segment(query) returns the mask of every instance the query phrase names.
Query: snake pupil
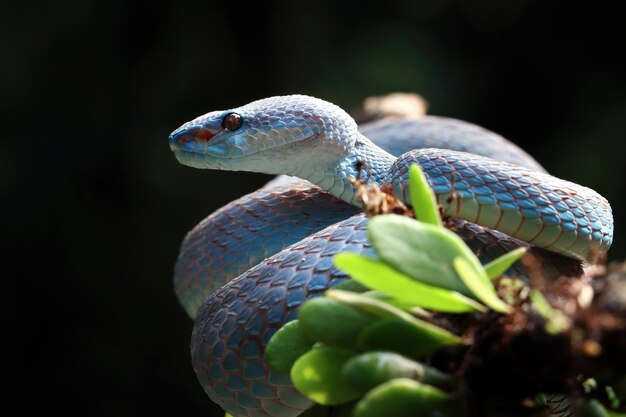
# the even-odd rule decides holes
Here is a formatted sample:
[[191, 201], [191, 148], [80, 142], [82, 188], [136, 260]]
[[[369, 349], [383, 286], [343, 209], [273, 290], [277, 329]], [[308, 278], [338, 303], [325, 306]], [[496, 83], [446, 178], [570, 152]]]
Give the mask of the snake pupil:
[[223, 118], [222, 125], [223, 128], [229, 131], [233, 131], [239, 129], [241, 126], [243, 122], [242, 116], [236, 113], [229, 113]]

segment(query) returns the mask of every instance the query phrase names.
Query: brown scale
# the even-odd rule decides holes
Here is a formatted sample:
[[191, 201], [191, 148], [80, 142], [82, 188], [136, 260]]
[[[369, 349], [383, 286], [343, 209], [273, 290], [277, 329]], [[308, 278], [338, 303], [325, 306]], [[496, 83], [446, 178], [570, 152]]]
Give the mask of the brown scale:
[[[396, 195], [391, 184], [384, 183], [379, 187], [375, 182], [368, 186], [366, 185], [369, 181], [371, 177], [371, 171], [363, 160], [356, 163], [357, 174], [357, 178], [349, 181], [357, 187], [357, 198], [361, 201], [364, 212], [369, 217], [384, 214], [397, 214], [415, 218], [413, 210], [399, 199]], [[452, 231], [456, 232], [458, 228], [453, 216], [446, 215], [443, 206], [438, 203], [438, 208], [442, 220], [443, 226]], [[454, 190], [454, 183], [455, 179], [452, 175], [452, 192], [445, 202], [449, 205], [455, 200], [457, 204], [455, 213], [455, 217], [459, 218], [462, 206], [462, 199], [457, 198], [457, 195]], [[364, 170], [367, 174], [364, 180], [360, 179]]]
[[[356, 163], [357, 174], [357, 178], [349, 181], [357, 187], [357, 198], [361, 201], [364, 212], [369, 218], [377, 215], [390, 213], [414, 217], [413, 211], [394, 195], [393, 187], [389, 184], [383, 184], [380, 188], [376, 183], [372, 183], [369, 187], [364, 184], [368, 183], [371, 177], [371, 171], [363, 160]], [[361, 180], [363, 170], [367, 173], [365, 180]]]

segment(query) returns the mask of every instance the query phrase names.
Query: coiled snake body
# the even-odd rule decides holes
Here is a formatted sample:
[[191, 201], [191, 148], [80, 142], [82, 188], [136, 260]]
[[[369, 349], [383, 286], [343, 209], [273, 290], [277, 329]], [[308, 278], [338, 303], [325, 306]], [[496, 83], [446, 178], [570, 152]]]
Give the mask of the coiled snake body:
[[[295, 95], [262, 99], [233, 110], [210, 112], [183, 125], [169, 137], [170, 146], [179, 162], [196, 168], [249, 171], [291, 175], [301, 178], [247, 195], [212, 214], [189, 233], [182, 245], [175, 272], [175, 289], [183, 307], [196, 318], [191, 344], [192, 364], [207, 395], [234, 416], [296, 416], [312, 404], [292, 387], [288, 376], [272, 374], [263, 361], [263, 347], [278, 328], [295, 318], [299, 304], [348, 278], [332, 266], [332, 256], [341, 251], [371, 252], [366, 235], [367, 220], [356, 207], [356, 188], [350, 180], [358, 176], [358, 167], [365, 165], [369, 182], [393, 184], [396, 195], [408, 203], [407, 176], [409, 164], [419, 163], [448, 215], [461, 215], [456, 224], [460, 235], [487, 260], [519, 246], [532, 244], [545, 259], [546, 275], [554, 275], [584, 259], [591, 248], [606, 251], [612, 242], [613, 221], [609, 203], [595, 191], [548, 175], [529, 155], [497, 135], [472, 125], [451, 119], [431, 117], [416, 120], [375, 123], [358, 130], [355, 121], [338, 106], [312, 97]], [[446, 202], [454, 190], [456, 203]], [[375, 139], [387, 152], [367, 138]]]

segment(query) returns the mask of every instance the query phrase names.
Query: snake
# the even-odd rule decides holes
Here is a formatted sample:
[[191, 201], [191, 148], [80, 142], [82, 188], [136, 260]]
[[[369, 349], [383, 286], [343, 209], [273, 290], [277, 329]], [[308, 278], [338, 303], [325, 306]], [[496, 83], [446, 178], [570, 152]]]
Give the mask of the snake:
[[303, 95], [269, 97], [232, 109], [209, 112], [183, 124], [169, 135], [169, 146], [180, 164], [200, 169], [248, 171], [289, 177], [235, 200], [208, 216], [189, 232], [182, 243], [174, 273], [174, 286], [180, 303], [194, 321], [190, 347], [193, 369], [206, 394], [233, 417], [254, 416], [296, 417], [314, 404], [294, 388], [288, 375], [272, 373], [263, 357], [264, 347], [279, 327], [296, 318], [301, 303], [350, 278], [333, 266], [332, 257], [341, 252], [375, 254], [367, 237], [368, 220], [359, 206], [357, 177], [365, 184], [388, 185], [399, 199], [409, 205], [408, 169], [411, 164], [419, 164], [445, 214], [453, 219], [455, 230], [485, 262], [519, 246], [530, 247], [539, 256], [546, 275], [554, 277], [568, 270], [575, 271], [591, 253], [609, 250], [613, 237], [613, 216], [608, 201], [592, 189], [551, 176], [526, 152], [497, 134], [467, 122], [433, 115], [411, 120], [376, 121], [360, 127], [343, 108], [321, 99]]

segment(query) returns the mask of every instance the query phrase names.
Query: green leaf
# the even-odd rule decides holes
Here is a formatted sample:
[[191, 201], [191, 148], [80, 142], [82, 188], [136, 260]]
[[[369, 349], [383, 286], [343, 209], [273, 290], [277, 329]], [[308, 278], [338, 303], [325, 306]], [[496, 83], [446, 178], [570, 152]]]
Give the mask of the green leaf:
[[312, 348], [314, 341], [308, 338], [301, 332], [298, 319], [286, 324], [277, 331], [272, 337], [265, 348], [265, 358], [269, 366], [272, 371], [281, 374], [288, 374], [295, 361], [301, 356]]
[[326, 291], [325, 296], [340, 303], [353, 308], [359, 311], [378, 318], [383, 318], [394, 317], [409, 321], [413, 319], [412, 315], [389, 304], [364, 295], [345, 291], [331, 289]]
[[581, 382], [581, 384], [586, 394], [590, 393], [598, 388], [598, 384], [595, 378], [588, 378]]
[[433, 412], [446, 413], [453, 415], [459, 415], [458, 408], [458, 401], [455, 397], [436, 388], [410, 379], [398, 378], [385, 383], [368, 392], [357, 404], [354, 409], [353, 417], [381, 417], [385, 416], [400, 417], [430, 416]]
[[415, 306], [413, 303], [398, 299], [391, 296], [385, 293], [377, 291], [369, 291], [362, 294], [365, 296], [389, 304], [397, 308], [405, 311], [415, 316], [420, 317], [431, 317], [432, 313], [420, 307]]
[[[356, 340], [361, 331], [367, 326], [377, 320], [376, 317], [366, 314], [354, 308], [327, 297], [316, 297], [305, 302], [300, 309], [298, 317], [301, 332], [310, 339], [316, 341], [321, 342], [327, 345], [340, 348], [353, 349], [356, 347]], [[359, 296], [358, 294], [346, 292], [344, 293]]]
[[520, 247], [505, 254], [495, 259], [484, 266], [485, 271], [487, 272], [487, 276], [492, 280], [500, 276], [505, 272], [527, 252], [527, 247]]
[[353, 356], [354, 352], [327, 347], [321, 347], [310, 351], [299, 358], [292, 367], [290, 376], [296, 388], [305, 396], [322, 405], [334, 405], [353, 400], [359, 397], [360, 393], [344, 380], [341, 374], [341, 370], [346, 362]]
[[537, 311], [546, 321], [545, 330], [551, 334], [558, 334], [567, 330], [570, 325], [569, 319], [560, 311], [552, 308], [541, 292], [534, 288], [530, 293], [530, 298], [533, 305]]
[[495, 311], [502, 313], [508, 313], [512, 311], [511, 307], [498, 298], [496, 291], [491, 282], [487, 277], [484, 270], [477, 272], [475, 268], [464, 258], [458, 257], [453, 260], [455, 269], [467, 287], [471, 289], [475, 296], [484, 303]]
[[583, 417], [609, 417], [611, 416], [604, 407], [601, 403], [594, 399], [588, 400], [580, 399], [576, 404], [576, 416]]
[[420, 166], [416, 164], [412, 164], [409, 169], [409, 191], [415, 217], [420, 221], [437, 226], [442, 227], [442, 221], [435, 194], [429, 185]]
[[459, 236], [444, 228], [424, 223], [402, 216], [390, 214], [377, 216], [370, 220], [368, 231], [369, 238], [382, 260], [401, 272], [418, 281], [434, 286], [456, 291], [467, 296], [473, 296], [471, 292], [459, 277], [453, 265], [453, 260], [457, 257], [465, 258], [473, 267], [477, 271], [485, 271], [477, 258]]
[[336, 406], [325, 406], [318, 404], [314, 404], [314, 406], [304, 411], [300, 414], [298, 414], [298, 417], [351, 417], [353, 403], [347, 403]]
[[511, 305], [515, 304], [518, 301], [527, 299], [530, 289], [521, 279], [504, 276], [498, 281], [498, 292], [502, 300]]
[[368, 287], [385, 293], [400, 301], [416, 306], [443, 312], [462, 313], [472, 311], [485, 311], [485, 307], [457, 292], [448, 290], [423, 283], [412, 279], [404, 273], [398, 271], [382, 261], [358, 254], [342, 253], [335, 256], [334, 261], [336, 266], [350, 275], [353, 279]]
[[454, 379], [451, 375], [445, 374], [437, 370], [414, 361], [392, 352], [370, 352], [351, 358], [344, 366], [342, 372], [344, 379], [361, 392], [364, 393], [383, 383], [396, 378], [406, 378], [413, 379], [428, 384], [448, 388], [454, 384]]
[[618, 394], [615, 389], [611, 386], [606, 385], [608, 386], [603, 387], [605, 388], [606, 396], [608, 400], [608, 402], [611, 408], [615, 409], [619, 408], [622, 402], [622, 400], [620, 399]]
[[613, 382], [611, 386], [614, 392], [615, 398], [617, 398], [622, 404], [626, 404], [626, 375], [624, 375], [624, 376]]
[[357, 293], [361, 293], [365, 292], [369, 290], [367, 287], [352, 279], [349, 279], [336, 285], [331, 288], [335, 289], [353, 292]]
[[395, 378], [405, 378], [414, 379], [419, 381], [423, 379], [424, 372], [422, 366], [418, 363], [395, 353], [383, 352], [371, 352], [351, 358], [344, 366], [342, 370], [342, 374], [345, 380], [362, 393], [364, 393], [381, 384]]
[[410, 321], [391, 317], [376, 322], [363, 329], [358, 339], [358, 346], [364, 351], [379, 350], [393, 351], [414, 358], [419, 358], [446, 347], [463, 343], [462, 339], [444, 329], [427, 322], [414, 318]]
[[[395, 350], [389, 346], [407, 346], [409, 354], [420, 355], [425, 351], [430, 352], [445, 346], [464, 343], [462, 339], [446, 330], [428, 322], [419, 319], [406, 312], [385, 303], [360, 294], [337, 290], [328, 290], [325, 294], [326, 296], [363, 312], [384, 319], [367, 325], [359, 331], [357, 346], [365, 350]], [[375, 325], [382, 322], [388, 323], [379, 327]], [[406, 323], [407, 324], [395, 324], [394, 320]], [[409, 337], [410, 342], [403, 342]], [[405, 351], [396, 350], [400, 353]], [[350, 337], [355, 333], [351, 332]]]

